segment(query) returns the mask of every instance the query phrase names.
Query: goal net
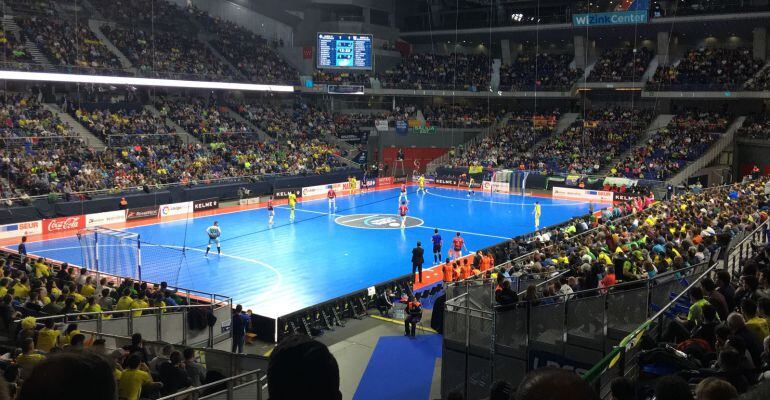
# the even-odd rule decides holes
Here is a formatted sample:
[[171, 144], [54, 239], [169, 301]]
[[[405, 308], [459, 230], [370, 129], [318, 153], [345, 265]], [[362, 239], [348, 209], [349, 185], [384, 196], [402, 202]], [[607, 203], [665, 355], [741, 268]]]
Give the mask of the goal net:
[[100, 273], [104, 273], [121, 277], [126, 277], [142, 281], [142, 272], [141, 243], [139, 239], [139, 234], [131, 232], [100, 227], [82, 229], [78, 234], [83, 260], [83, 267]]
[[526, 179], [528, 175], [528, 171], [512, 170], [497, 170], [492, 174], [487, 190], [491, 193], [507, 193], [524, 194], [526, 186]]

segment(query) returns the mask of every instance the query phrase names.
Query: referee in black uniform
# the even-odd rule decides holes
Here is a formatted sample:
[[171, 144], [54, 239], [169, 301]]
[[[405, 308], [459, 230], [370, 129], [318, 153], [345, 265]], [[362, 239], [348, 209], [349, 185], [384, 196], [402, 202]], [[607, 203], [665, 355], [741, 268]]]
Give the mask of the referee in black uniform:
[[416, 272], [419, 272], [419, 282], [422, 283], [422, 268], [424, 261], [424, 250], [421, 246], [421, 242], [419, 240], [416, 247], [412, 251], [412, 273], [413, 277]]

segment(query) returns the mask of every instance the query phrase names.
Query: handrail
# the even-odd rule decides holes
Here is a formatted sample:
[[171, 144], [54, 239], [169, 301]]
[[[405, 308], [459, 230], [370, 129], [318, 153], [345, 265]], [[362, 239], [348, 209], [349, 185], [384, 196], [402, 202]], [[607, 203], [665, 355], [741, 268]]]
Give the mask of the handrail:
[[[152, 312], [153, 314], [141, 314], [144, 315], [153, 315], [156, 312], [161, 313], [174, 312], [182, 309], [201, 308], [210, 308], [216, 306], [215, 304], [192, 304], [190, 305], [184, 305], [160, 307], [153, 307], [122, 310], [113, 310], [97, 312], [91, 312], [69, 313], [35, 317], [36, 321], [43, 321], [52, 319], [56, 320], [60, 319], [67, 320], [71, 317], [75, 317], [75, 320], [80, 320], [80, 317], [84, 317], [93, 316], [97, 317], [110, 316], [118, 314], [126, 314], [136, 312]], [[22, 319], [18, 319], [13, 321], [18, 324]]]
[[[261, 383], [267, 375], [263, 375], [263, 371], [258, 369], [246, 372], [214, 382], [195, 387], [191, 387], [177, 392], [173, 394], [159, 398], [158, 400], [175, 400], [186, 395], [200, 392], [207, 389], [223, 385], [224, 384], [228, 384], [227, 392], [231, 391], [234, 387], [228, 385], [232, 382], [252, 375], [256, 375], [256, 379], [244, 383], [239, 386], [242, 386], [255, 383], [261, 386]], [[260, 386], [257, 391], [257, 400], [262, 398], [261, 393], [262, 387]]]

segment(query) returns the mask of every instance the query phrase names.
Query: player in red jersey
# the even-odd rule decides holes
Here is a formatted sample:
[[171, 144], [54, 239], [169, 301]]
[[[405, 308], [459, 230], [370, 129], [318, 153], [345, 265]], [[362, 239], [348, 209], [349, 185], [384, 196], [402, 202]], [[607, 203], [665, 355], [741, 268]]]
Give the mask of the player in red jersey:
[[329, 213], [333, 213], [337, 211], [336, 204], [336, 193], [333, 188], [333, 186], [329, 185], [329, 189], [327, 193], [328, 202], [329, 206]]
[[464, 240], [461, 236], [460, 232], [456, 232], [456, 237], [452, 241], [452, 247], [451, 252], [454, 260], [458, 259], [462, 257], [462, 251], [464, 248], [467, 252], [467, 248], [465, 245]]
[[408, 208], [406, 200], [402, 200], [400, 205], [399, 208], [399, 214], [401, 218], [401, 229], [405, 228], [405, 224], [407, 212], [408, 212]]

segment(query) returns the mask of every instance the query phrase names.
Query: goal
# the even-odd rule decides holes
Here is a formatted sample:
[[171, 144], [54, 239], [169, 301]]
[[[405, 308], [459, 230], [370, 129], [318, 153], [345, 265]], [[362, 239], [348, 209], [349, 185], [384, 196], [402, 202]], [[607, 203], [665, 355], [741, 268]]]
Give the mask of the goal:
[[526, 187], [526, 180], [529, 173], [528, 171], [513, 170], [497, 170], [492, 175], [488, 184], [489, 187], [484, 189], [492, 193], [507, 193], [524, 194]]
[[141, 243], [139, 234], [131, 232], [100, 227], [95, 227], [80, 230], [77, 236], [79, 240], [83, 259], [83, 267], [99, 273], [103, 273], [121, 277], [131, 278], [142, 281]]

